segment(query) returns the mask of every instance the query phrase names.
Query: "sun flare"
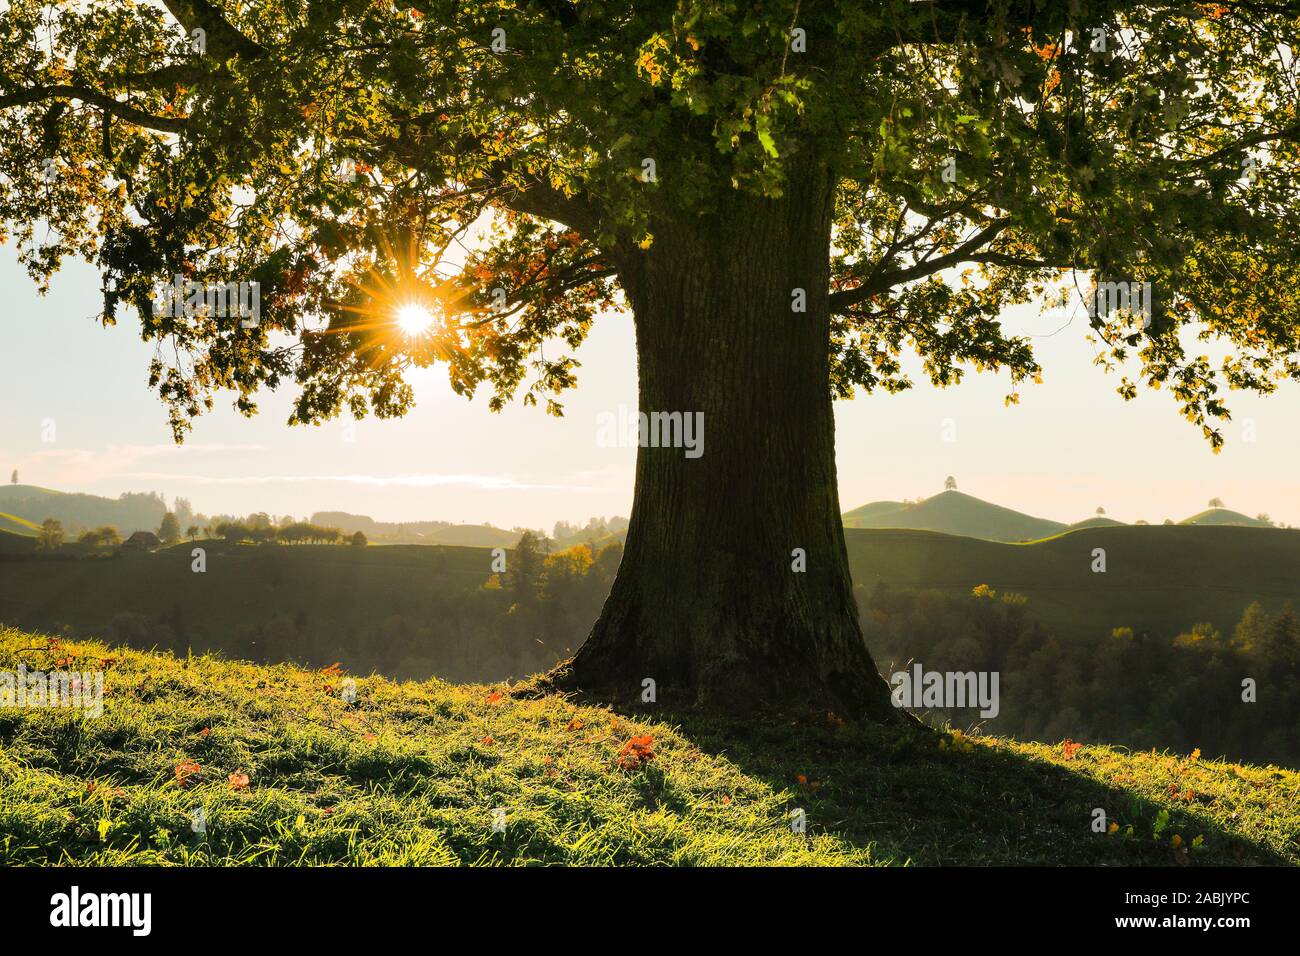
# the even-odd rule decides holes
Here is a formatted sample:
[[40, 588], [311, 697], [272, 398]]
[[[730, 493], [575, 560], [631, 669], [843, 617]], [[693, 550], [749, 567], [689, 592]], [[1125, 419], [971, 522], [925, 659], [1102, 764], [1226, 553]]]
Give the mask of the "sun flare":
[[397, 315], [397, 323], [401, 330], [408, 336], [419, 336], [429, 331], [434, 322], [434, 317], [430, 310], [424, 306], [417, 303], [408, 303], [399, 309]]

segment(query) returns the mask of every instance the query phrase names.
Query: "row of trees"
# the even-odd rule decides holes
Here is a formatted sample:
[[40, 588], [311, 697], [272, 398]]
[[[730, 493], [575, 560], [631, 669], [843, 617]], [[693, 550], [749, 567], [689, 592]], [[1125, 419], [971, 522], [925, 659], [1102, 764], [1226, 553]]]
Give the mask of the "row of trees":
[[[352, 545], [363, 546], [369, 543], [368, 537], [361, 529], [349, 534], [340, 528], [311, 521], [297, 520], [290, 516], [274, 517], [264, 512], [252, 513], [244, 517], [222, 515], [211, 519], [195, 518], [187, 502], [179, 497], [176, 503], [185, 505], [185, 514], [173, 511], [165, 512], [156, 531], [159, 541], [167, 547], [186, 539], [219, 538], [231, 543], [337, 544], [346, 541]], [[566, 547], [579, 543], [594, 544], [626, 530], [627, 518], [617, 517], [607, 519], [596, 516], [584, 524], [557, 522], [553, 539], [548, 539], [540, 532], [517, 528], [530, 542], [522, 545], [525, 553], [532, 547]], [[123, 542], [123, 536], [115, 525], [103, 525], [74, 534], [78, 543], [92, 549], [115, 548]], [[37, 537], [42, 550], [55, 550], [61, 547], [68, 535], [60, 521], [47, 518]], [[185, 517], [194, 518], [187, 525]]]
[[258, 543], [278, 542], [288, 544], [338, 544], [346, 538], [354, 545], [363, 546], [368, 542], [365, 535], [359, 531], [348, 537], [339, 528], [327, 527], [304, 521], [297, 521], [278, 527], [272, 525], [252, 524], [236, 521], [221, 521], [210, 528], [212, 535], [231, 543], [249, 542]]
[[561, 546], [598, 541], [607, 536], [625, 531], [630, 523], [626, 517], [615, 516], [610, 518], [593, 517], [584, 524], [571, 523], [566, 521], [559, 521], [553, 526], [552, 539]]
[[[113, 525], [102, 525], [96, 528], [81, 531], [76, 537], [77, 543], [91, 549], [114, 548], [122, 544], [123, 538], [119, 530]], [[67, 536], [62, 522], [48, 517], [42, 523], [37, 535], [38, 550], [53, 551], [62, 547]], [[165, 544], [176, 544], [181, 538], [178, 519], [173, 512], [166, 512], [157, 532], [158, 539]], [[192, 539], [198, 534], [198, 528], [192, 525], [187, 532]]]
[[[338, 528], [327, 527], [304, 521], [293, 521], [277, 526], [269, 521], [249, 520], [222, 520], [201, 528], [193, 523], [184, 530], [184, 537], [194, 541], [202, 535], [222, 539], [229, 543], [251, 542], [256, 543], [278, 542], [288, 544], [337, 544], [344, 540], [355, 546], [364, 546], [368, 543], [365, 535], [359, 531], [348, 537]], [[116, 527], [105, 525], [82, 533], [77, 538], [78, 543], [92, 549], [116, 548], [124, 540]], [[60, 521], [46, 518], [37, 534], [38, 549], [45, 551], [53, 551], [63, 547], [66, 534]], [[166, 512], [156, 533], [162, 545], [174, 545], [182, 540], [181, 524], [175, 513]]]
[[[193, 540], [202, 537], [220, 538], [232, 543], [243, 542], [264, 543], [274, 541], [293, 544], [304, 543], [322, 544], [338, 543], [348, 537], [338, 528], [295, 519], [288, 515], [277, 518], [265, 512], [255, 512], [243, 517], [219, 515], [203, 523], [190, 523], [183, 532], [183, 537]], [[162, 543], [168, 545], [179, 542], [182, 538], [182, 516], [169, 512], [164, 515], [157, 534]], [[362, 534], [359, 542], [354, 534], [349, 539], [353, 544], [366, 542]]]

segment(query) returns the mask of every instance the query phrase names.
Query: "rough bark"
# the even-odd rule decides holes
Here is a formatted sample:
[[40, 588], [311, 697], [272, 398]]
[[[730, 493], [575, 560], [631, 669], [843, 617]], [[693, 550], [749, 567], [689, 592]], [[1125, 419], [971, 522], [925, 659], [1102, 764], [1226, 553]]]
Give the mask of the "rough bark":
[[[862, 642], [848, 567], [837, 488], [829, 365], [828, 263], [833, 180], [826, 169], [795, 176], [783, 198], [764, 199], [729, 193], [711, 215], [655, 229], [653, 246], [619, 267], [635, 318], [641, 412], [703, 412], [703, 455], [690, 459], [682, 448], [639, 447], [634, 501], [622, 564], [599, 620], [572, 662], [565, 682], [615, 700], [639, 700], [645, 678], [654, 679], [658, 705], [743, 711], [826, 709], [845, 716], [893, 717], [887, 690]], [[806, 311], [794, 311], [794, 289], [804, 289]], [[806, 572], [794, 571], [796, 548], [806, 554]]]

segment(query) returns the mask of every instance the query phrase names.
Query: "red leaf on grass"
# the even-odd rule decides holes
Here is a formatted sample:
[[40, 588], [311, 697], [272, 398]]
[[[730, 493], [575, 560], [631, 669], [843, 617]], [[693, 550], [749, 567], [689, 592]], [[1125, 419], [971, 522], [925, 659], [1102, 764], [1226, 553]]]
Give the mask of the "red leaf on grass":
[[649, 735], [632, 736], [619, 752], [615, 763], [624, 770], [638, 770], [655, 757], [653, 749], [653, 737]]

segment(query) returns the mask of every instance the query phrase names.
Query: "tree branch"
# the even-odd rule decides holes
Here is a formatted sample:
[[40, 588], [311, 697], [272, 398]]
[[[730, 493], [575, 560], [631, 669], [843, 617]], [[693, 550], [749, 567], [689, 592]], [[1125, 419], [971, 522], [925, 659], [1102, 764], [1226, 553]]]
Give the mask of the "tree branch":
[[559, 222], [591, 238], [599, 221], [596, 210], [578, 196], [568, 196], [538, 179], [533, 178], [525, 188], [505, 191], [496, 198], [505, 207], [524, 214]]
[[1199, 157], [1176, 161], [1178, 166], [1184, 168], [1193, 168], [1212, 163], [1223, 157], [1241, 152], [1249, 147], [1276, 140], [1300, 138], [1300, 122], [1273, 132], [1254, 134], [1244, 137], [1240, 140]]
[[874, 295], [887, 291], [895, 286], [926, 277], [967, 260], [973, 254], [986, 245], [1009, 225], [1009, 220], [1004, 219], [993, 223], [948, 253], [913, 265], [903, 269], [886, 270], [875, 275], [862, 285], [857, 288], [830, 293], [829, 306], [832, 314], [842, 313]]
[[188, 34], [199, 28], [204, 31], [205, 53], [223, 61], [237, 56], [249, 60], [260, 58], [265, 54], [265, 50], [231, 25], [218, 8], [207, 0], [163, 0], [163, 4]]
[[28, 89], [0, 96], [0, 109], [59, 98], [78, 99], [98, 107], [114, 116], [142, 127], [162, 132], [179, 133], [185, 131], [187, 120], [182, 117], [166, 117], [158, 116], [117, 100], [108, 95], [88, 88], [71, 85], [54, 85]]
[[178, 86], [188, 87], [214, 79], [215, 75], [197, 65], [188, 63], [173, 63], [145, 73], [127, 73], [106, 78], [103, 83], [104, 89], [121, 91], [140, 90], [173, 90]]

